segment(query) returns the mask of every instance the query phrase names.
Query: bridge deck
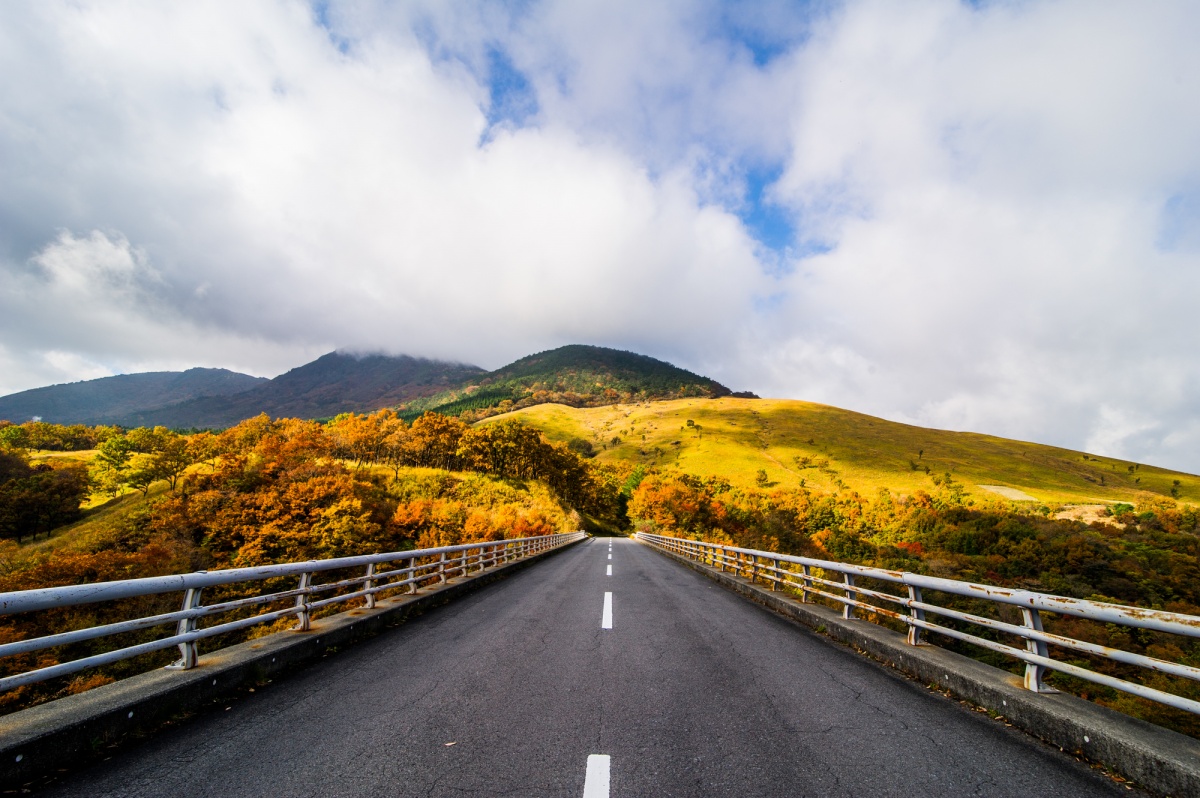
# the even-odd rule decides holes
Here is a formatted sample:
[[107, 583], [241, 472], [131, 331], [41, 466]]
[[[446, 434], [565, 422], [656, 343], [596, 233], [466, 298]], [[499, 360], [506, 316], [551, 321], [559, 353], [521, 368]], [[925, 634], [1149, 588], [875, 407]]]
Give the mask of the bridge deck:
[[[459, 796], [463, 795], [582, 796], [589, 754], [611, 756], [611, 796], [1012, 796], [1021, 798], [1126, 795], [1130, 793], [1060, 753], [919, 686], [713, 585], [699, 575], [632, 541], [616, 539], [610, 561], [604, 539], [580, 544], [530, 569], [249, 695], [76, 774], [50, 791], [57, 796]], [[601, 629], [605, 592], [612, 592], [612, 629]]]

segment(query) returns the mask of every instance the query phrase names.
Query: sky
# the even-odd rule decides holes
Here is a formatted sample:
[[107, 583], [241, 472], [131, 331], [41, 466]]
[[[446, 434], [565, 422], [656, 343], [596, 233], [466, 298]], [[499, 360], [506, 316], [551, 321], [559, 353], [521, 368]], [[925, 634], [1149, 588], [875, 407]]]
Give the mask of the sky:
[[569, 2], [101, 2], [5, 3], [0, 39], [0, 394], [113, 374], [208, 365], [271, 377], [332, 350], [413, 354], [495, 368], [526, 354], [574, 342], [611, 346], [656, 356], [758, 395], [819, 401], [921, 426], [984, 432], [1200, 472], [1200, 54], [1200, 3], [1039, 0], [862, 2], [573, 0]]

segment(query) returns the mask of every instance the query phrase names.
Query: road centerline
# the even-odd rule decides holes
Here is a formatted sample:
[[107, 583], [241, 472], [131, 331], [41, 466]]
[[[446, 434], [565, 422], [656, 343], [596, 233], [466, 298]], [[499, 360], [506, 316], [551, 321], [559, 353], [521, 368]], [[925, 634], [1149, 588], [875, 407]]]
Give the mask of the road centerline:
[[612, 615], [612, 592], [605, 592], [604, 597], [604, 602], [603, 606], [601, 628], [604, 629], [611, 629], [613, 624]]
[[609, 755], [593, 754], [588, 757], [587, 763], [583, 798], [609, 798], [610, 792], [610, 762], [611, 758]]

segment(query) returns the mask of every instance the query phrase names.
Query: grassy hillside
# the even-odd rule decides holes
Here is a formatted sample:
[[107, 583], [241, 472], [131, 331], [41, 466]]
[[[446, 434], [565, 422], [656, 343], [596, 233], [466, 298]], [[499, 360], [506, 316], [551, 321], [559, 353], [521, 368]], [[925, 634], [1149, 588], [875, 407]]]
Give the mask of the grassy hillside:
[[1200, 477], [1059, 448], [972, 433], [941, 431], [901, 424], [820, 404], [786, 400], [690, 399], [588, 408], [545, 405], [526, 408], [497, 418], [516, 417], [542, 430], [555, 441], [585, 438], [599, 451], [598, 459], [673, 467], [702, 476], [718, 476], [744, 487], [755, 487], [758, 470], [765, 471], [768, 484], [831, 490], [841, 484], [868, 495], [884, 487], [901, 494], [930, 489], [947, 471], [974, 496], [998, 498], [1001, 494], [980, 486], [1020, 491], [1040, 504], [1072, 503], [1137, 502], [1176, 491], [1180, 500], [1200, 502]]

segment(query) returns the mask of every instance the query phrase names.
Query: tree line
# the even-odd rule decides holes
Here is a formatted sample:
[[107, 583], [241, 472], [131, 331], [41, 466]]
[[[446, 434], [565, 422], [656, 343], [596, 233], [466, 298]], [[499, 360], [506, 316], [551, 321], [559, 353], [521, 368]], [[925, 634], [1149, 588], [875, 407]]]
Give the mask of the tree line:
[[[125, 430], [114, 427], [63, 426], [42, 422], [0, 425], [0, 538], [22, 539], [41, 534], [79, 518], [79, 507], [91, 493], [112, 498], [134, 490], [147, 497], [155, 484], [164, 484], [173, 494], [189, 469], [216, 473], [219, 463], [241, 463], [261, 442], [280, 436], [306, 439], [303, 456], [311, 460], [331, 459], [349, 463], [356, 473], [367, 467], [386, 467], [397, 478], [401, 469], [415, 467], [474, 472], [507, 479], [537, 480], [545, 483], [562, 501], [592, 516], [613, 519], [620, 511], [615, 470], [589, 463], [564, 446], [550, 443], [537, 431], [513, 421], [472, 428], [459, 419], [428, 412], [409, 423], [389, 409], [368, 414], [345, 413], [324, 424], [294, 420], [273, 421], [263, 414], [222, 432], [180, 433], [160, 427]], [[77, 451], [95, 449], [86, 468], [73, 461], [30, 465], [29, 451]]]
[[[742, 490], [721, 479], [703, 479], [679, 472], [651, 470], [632, 490], [627, 511], [639, 529], [692, 539], [1102, 601], [1200, 615], [1200, 508], [1161, 497], [1137, 507], [1117, 505], [1101, 523], [1058, 520], [998, 499], [972, 497], [963, 484], [946, 475], [931, 481], [932, 489], [901, 497], [885, 489], [870, 497], [847, 488], [829, 492], [808, 489]], [[1177, 662], [1200, 664], [1200, 643], [1161, 633], [1111, 626], [1046, 614], [1047, 628], [1076, 638]], [[1200, 738], [1200, 718], [1057, 672], [1049, 678], [1055, 686]], [[1054, 655], [1069, 662], [1200, 700], [1200, 684], [1056, 648]], [[1021, 667], [1005, 656], [940, 637], [937, 644], [1015, 672]], [[1001, 612], [992, 604], [943, 594], [937, 601], [946, 606], [985, 615]], [[1014, 640], [971, 626], [970, 632], [1012, 644]]]
[[[345, 414], [326, 423], [259, 416], [224, 431], [181, 435], [162, 429], [130, 429], [100, 442], [91, 461], [92, 476], [81, 466], [36, 473], [71, 474], [101, 490], [140, 488], [156, 475], [160, 488], [99, 515], [57, 547], [31, 547], [0, 539], [0, 592], [219, 568], [236, 567], [549, 534], [579, 529], [584, 515], [611, 513], [620, 506], [618, 472], [585, 460], [521, 424], [505, 423], [470, 429], [459, 420], [428, 414], [408, 424], [387, 410], [371, 414]], [[0, 618], [0, 643], [118, 620], [131, 610], [117, 602]], [[67, 678], [0, 694], [0, 711], [8, 711], [166, 664], [172, 652], [164, 652]], [[0, 660], [0, 675], [99, 653], [114, 642], [99, 640]], [[179, 596], [139, 599], [139, 614], [176, 610]], [[245, 587], [235, 585], [205, 590], [208, 603], [240, 598]], [[21, 475], [33, 467], [10, 449], [0, 464], [15, 462]], [[154, 638], [155, 630], [127, 634], [124, 645]]]

